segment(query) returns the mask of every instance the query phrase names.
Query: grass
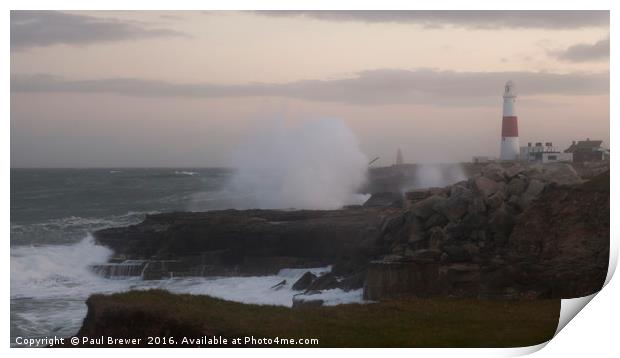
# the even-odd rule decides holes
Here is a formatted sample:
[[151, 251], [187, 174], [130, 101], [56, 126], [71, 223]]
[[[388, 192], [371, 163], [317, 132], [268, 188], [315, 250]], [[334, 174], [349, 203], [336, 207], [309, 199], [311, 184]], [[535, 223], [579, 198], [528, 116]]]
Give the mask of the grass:
[[560, 309], [560, 300], [516, 301], [512, 302], [446, 298], [383, 302], [374, 304], [360, 304], [296, 309], [274, 306], [265, 306], [242, 304], [204, 296], [172, 294], [161, 290], [134, 291], [106, 296], [94, 295], [89, 300], [90, 308], [95, 307], [96, 314], [90, 317], [89, 328], [80, 334], [119, 335], [118, 332], [131, 332], [134, 336], [179, 333], [188, 334], [197, 333], [231, 338], [249, 336], [265, 338], [319, 338], [319, 347], [513, 347], [539, 344], [552, 338], [557, 326]]

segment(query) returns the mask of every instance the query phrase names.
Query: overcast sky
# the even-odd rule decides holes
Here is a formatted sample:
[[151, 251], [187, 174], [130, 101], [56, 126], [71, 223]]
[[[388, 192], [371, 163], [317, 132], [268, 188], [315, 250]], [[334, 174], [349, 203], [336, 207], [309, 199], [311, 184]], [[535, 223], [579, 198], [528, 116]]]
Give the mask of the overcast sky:
[[513, 79], [519, 91], [517, 107], [521, 143], [551, 141], [563, 150], [574, 140], [594, 138], [609, 142], [609, 12], [585, 11], [365, 11], [173, 12], [150, 11], [98, 12], [12, 11], [11, 16], [11, 166], [22, 167], [226, 166], [232, 153], [254, 129], [276, 119], [291, 122], [321, 118], [341, 118], [357, 136], [367, 157], [382, 157], [380, 164], [391, 165], [400, 146], [407, 162], [440, 162], [469, 161], [473, 155], [498, 156], [503, 84]]

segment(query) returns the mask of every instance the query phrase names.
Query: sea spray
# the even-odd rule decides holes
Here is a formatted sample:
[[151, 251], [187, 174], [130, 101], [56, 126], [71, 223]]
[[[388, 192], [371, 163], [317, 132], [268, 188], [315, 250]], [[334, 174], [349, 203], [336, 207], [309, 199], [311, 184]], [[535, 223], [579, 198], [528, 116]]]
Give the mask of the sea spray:
[[467, 179], [467, 176], [460, 164], [419, 164], [416, 168], [415, 176], [412, 187], [405, 189], [414, 189], [434, 187], [444, 187]]
[[285, 208], [308, 209], [335, 209], [347, 204], [360, 203], [364, 198], [356, 192], [365, 183], [368, 159], [361, 151], [357, 138], [342, 121], [333, 119], [320, 119], [318, 120], [306, 120], [287, 125], [281, 121], [275, 121], [267, 124], [253, 133], [234, 155], [232, 165], [237, 169], [227, 188], [230, 192], [237, 193], [243, 197], [244, 202], [239, 204], [238, 208]]

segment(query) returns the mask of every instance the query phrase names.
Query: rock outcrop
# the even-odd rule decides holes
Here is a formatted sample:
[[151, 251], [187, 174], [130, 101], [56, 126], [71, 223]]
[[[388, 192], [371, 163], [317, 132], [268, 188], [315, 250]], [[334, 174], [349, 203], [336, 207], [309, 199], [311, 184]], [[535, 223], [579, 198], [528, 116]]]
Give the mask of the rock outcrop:
[[[602, 287], [608, 261], [609, 221], [609, 185], [585, 183], [569, 164], [535, 165], [527, 166], [517, 163], [505, 168], [497, 164], [488, 165], [472, 178], [443, 189], [430, 189], [425, 193], [418, 191], [406, 194], [405, 212], [386, 223], [380, 238], [381, 245], [388, 250], [383, 258], [370, 263], [364, 296], [372, 300], [396, 298], [408, 295], [422, 297], [436, 294], [456, 296], [506, 298], [539, 297], [567, 298], [591, 294]], [[598, 177], [590, 182], [604, 181]]]
[[295, 211], [273, 210], [231, 210], [204, 212], [184, 212], [150, 215], [141, 223], [133, 226], [100, 230], [93, 234], [97, 242], [111, 248], [115, 254], [109, 265], [98, 265], [94, 270], [108, 277], [116, 273], [128, 275], [141, 275], [145, 278], [158, 279], [174, 276], [268, 275], [277, 273], [281, 268], [333, 266], [334, 274], [344, 277], [355, 274], [365, 269], [367, 262], [378, 255], [380, 248], [376, 246], [384, 222], [401, 213], [399, 208], [367, 208], [358, 207], [340, 210], [317, 211], [307, 210]]
[[[142, 223], [128, 227], [101, 230], [94, 234], [96, 241], [113, 249], [116, 255], [108, 265], [98, 265], [94, 270], [107, 277], [120, 273], [127, 275], [140, 275], [145, 279], [159, 279], [173, 276], [262, 275], [274, 274], [283, 268], [305, 268], [333, 265], [332, 272], [316, 278], [308, 272], [292, 287], [304, 294], [336, 288], [350, 290], [364, 287], [364, 296], [372, 301], [411, 296], [423, 297], [434, 296], [481, 297], [506, 299], [548, 297], [555, 298], [579, 297], [601, 289], [606, 272], [609, 250], [609, 172], [585, 182], [569, 164], [531, 165], [520, 163], [493, 163], [482, 167], [468, 179], [446, 187], [413, 190], [402, 195], [376, 194], [366, 205], [326, 211], [244, 210], [228, 210], [197, 213], [174, 213], [150, 215]], [[400, 207], [396, 207], [398, 200], [405, 200]]]

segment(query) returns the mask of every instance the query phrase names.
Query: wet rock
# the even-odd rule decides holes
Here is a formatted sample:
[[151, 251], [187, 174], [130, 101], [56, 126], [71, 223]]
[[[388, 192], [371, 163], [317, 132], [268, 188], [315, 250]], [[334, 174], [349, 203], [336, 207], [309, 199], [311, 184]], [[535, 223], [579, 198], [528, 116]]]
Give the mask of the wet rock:
[[475, 179], [475, 186], [480, 193], [481, 193], [485, 196], [489, 196], [500, 190], [500, 185], [496, 182], [486, 177], [482, 176]]
[[339, 283], [339, 287], [345, 291], [355, 290], [358, 289], [363, 288], [366, 276], [366, 271], [361, 271], [345, 278]]
[[292, 289], [298, 291], [307, 290], [308, 288], [317, 277], [317, 276], [312, 273], [308, 271], [307, 271], [293, 284]]
[[269, 288], [273, 290], [279, 290], [286, 286], [287, 281], [285, 279], [277, 284]]
[[362, 205], [365, 207], [403, 207], [403, 196], [401, 193], [385, 192], [372, 194], [370, 198]]
[[335, 275], [330, 272], [318, 277], [308, 286], [307, 291], [311, 291], [316, 290], [318, 291], [330, 289], [337, 288], [339, 283]]

